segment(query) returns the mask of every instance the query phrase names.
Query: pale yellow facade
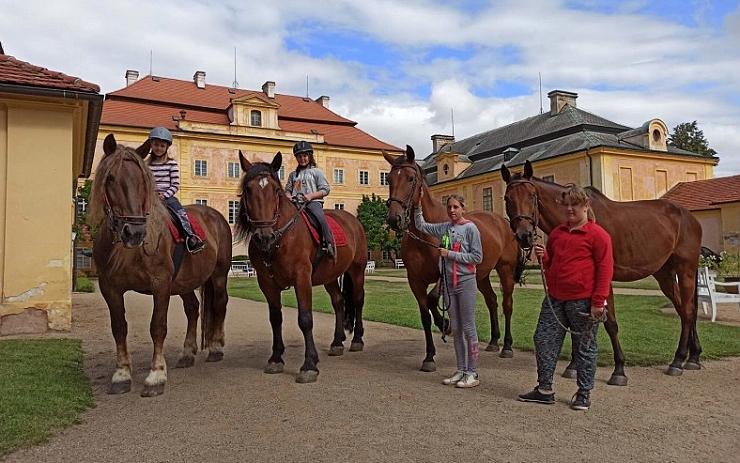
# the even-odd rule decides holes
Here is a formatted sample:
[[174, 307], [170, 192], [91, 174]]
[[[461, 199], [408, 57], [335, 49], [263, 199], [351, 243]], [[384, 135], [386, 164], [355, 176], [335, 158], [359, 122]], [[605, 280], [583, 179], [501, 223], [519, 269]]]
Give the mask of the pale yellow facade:
[[721, 250], [731, 253], [736, 254], [740, 253], [740, 202], [731, 202], [733, 203], [722, 204], [720, 209], [721, 213], [722, 231], [722, 245]]
[[0, 334], [54, 330], [68, 330], [71, 326], [72, 254], [72, 227], [74, 215], [73, 188], [74, 182], [83, 171], [88, 103], [82, 100], [7, 94], [0, 93], [0, 178], [4, 179], [0, 193], [0, 288], [2, 295], [0, 310]]

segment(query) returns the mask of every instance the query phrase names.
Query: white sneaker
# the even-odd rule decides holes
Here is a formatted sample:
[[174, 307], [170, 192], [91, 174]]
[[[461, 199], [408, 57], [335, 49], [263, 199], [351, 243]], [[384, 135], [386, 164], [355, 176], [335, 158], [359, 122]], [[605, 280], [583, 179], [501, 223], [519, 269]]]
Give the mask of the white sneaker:
[[442, 382], [442, 384], [447, 385], [453, 385], [458, 383], [459, 381], [463, 379], [465, 375], [463, 371], [457, 370], [451, 377], [447, 378], [445, 378]]
[[477, 373], [465, 373], [463, 378], [455, 384], [456, 387], [461, 388], [472, 388], [478, 386], [480, 383]]

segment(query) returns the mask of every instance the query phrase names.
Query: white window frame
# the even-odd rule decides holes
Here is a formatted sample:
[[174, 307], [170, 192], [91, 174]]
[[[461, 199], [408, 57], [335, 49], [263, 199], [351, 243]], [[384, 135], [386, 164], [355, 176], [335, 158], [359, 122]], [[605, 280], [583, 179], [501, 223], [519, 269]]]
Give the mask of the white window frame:
[[194, 159], [194, 176], [199, 177], [208, 177], [208, 164], [207, 160], [201, 159]]
[[194, 202], [194, 204], [199, 205], [208, 206], [208, 200], [206, 199], [195, 199]]
[[337, 184], [344, 184], [344, 169], [340, 168], [334, 168], [334, 183]]
[[227, 177], [230, 179], [239, 179], [241, 174], [240, 165], [238, 162], [228, 162], [227, 165]]
[[[482, 206], [484, 211], [493, 212], [493, 191], [492, 187], [484, 187], [482, 191]], [[487, 192], [491, 194], [487, 198], [486, 194]]]
[[[258, 110], [251, 110], [250, 113], [250, 125], [254, 127], [262, 127], [262, 112]], [[257, 116], [258, 120], [257, 119], [255, 124], [255, 116]]]
[[385, 186], [389, 185], [388, 179], [389, 177], [389, 172], [385, 171], [383, 171], [379, 173], [379, 178], [380, 184], [381, 186]]
[[[368, 186], [370, 185], [370, 178], [369, 171], [367, 170], [359, 170], [358, 175], [358, 181], [359, 185]], [[365, 182], [363, 182], [363, 174], [365, 174], [366, 178]]]
[[227, 210], [228, 224], [232, 225], [236, 224], [236, 219], [238, 216], [239, 204], [239, 200], [229, 200], [227, 204]]
[[345, 204], [343, 203], [334, 203], [334, 209], [337, 210], [345, 210]]

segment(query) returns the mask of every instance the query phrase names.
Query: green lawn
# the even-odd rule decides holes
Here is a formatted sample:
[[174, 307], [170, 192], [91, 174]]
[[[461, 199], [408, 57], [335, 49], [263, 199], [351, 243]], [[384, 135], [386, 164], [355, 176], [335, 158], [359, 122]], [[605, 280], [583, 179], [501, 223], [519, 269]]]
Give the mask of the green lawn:
[[54, 432], [78, 421], [81, 412], [94, 405], [91, 387], [83, 371], [81, 341], [69, 339], [46, 339], [42, 340], [0, 340], [0, 457], [15, 449], [42, 443]]
[[[620, 323], [620, 339], [628, 365], [643, 365], [668, 364], [672, 359], [677, 345], [680, 328], [679, 318], [662, 314], [659, 308], [667, 306], [667, 299], [655, 296], [638, 296], [616, 295], [618, 319]], [[416, 328], [421, 328], [418, 308], [407, 283], [367, 280], [364, 319]], [[515, 292], [512, 331], [515, 349], [533, 350], [532, 338], [541, 302], [544, 295], [543, 291], [517, 288]], [[740, 355], [740, 328], [725, 326], [699, 320], [698, 330], [704, 352], [702, 357], [706, 359]], [[230, 279], [229, 292], [232, 296], [261, 301], [265, 301], [255, 279]], [[478, 309], [477, 322], [481, 340], [488, 341], [490, 337], [490, 324], [483, 300], [479, 293], [477, 305]], [[599, 334], [600, 355], [598, 360], [602, 364], [612, 364], [612, 348], [604, 330], [600, 327]], [[332, 312], [328, 295], [322, 287], [317, 287], [314, 292], [313, 301], [314, 311]], [[295, 293], [290, 290], [283, 292], [283, 304], [292, 307], [296, 306]], [[564, 352], [569, 352], [570, 347], [567, 343]], [[434, 342], [441, 342], [437, 335]]]

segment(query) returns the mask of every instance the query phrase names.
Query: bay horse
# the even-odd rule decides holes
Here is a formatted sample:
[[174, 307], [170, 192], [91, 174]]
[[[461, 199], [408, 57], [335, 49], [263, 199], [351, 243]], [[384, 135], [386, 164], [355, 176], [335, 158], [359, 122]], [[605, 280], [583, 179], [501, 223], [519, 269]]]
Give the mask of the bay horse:
[[273, 333], [272, 353], [264, 370], [268, 374], [282, 373], [284, 367], [283, 354], [285, 349], [282, 337], [282, 314], [281, 291], [294, 286], [298, 304], [298, 324], [305, 341], [305, 359], [296, 378], [297, 383], [316, 382], [319, 372], [317, 365], [319, 360], [313, 337], [312, 286], [323, 285], [330, 296], [336, 319], [334, 335], [329, 352], [330, 356], [343, 354], [344, 329], [354, 333], [349, 351], [362, 351], [364, 346], [362, 317], [365, 271], [367, 260], [367, 242], [365, 232], [359, 220], [349, 213], [342, 210], [325, 211], [327, 216], [335, 219], [346, 235], [346, 246], [337, 246], [335, 260], [325, 257], [315, 263], [318, 249], [312, 238], [310, 230], [301, 216], [304, 207], [295, 205], [286, 195], [277, 174], [282, 163], [282, 154], [278, 152], [270, 164], [262, 162], [250, 163], [240, 151], [239, 159], [243, 174], [240, 189], [241, 195], [236, 232], [240, 238], [249, 241], [248, 254], [257, 274], [258, 283], [268, 303], [269, 318]]
[[168, 227], [170, 216], [155, 190], [154, 178], [144, 160], [150, 150], [149, 140], [135, 150], [117, 143], [112, 133], [103, 142], [104, 155], [96, 171], [90, 201], [90, 220], [99, 227], [94, 239], [93, 255], [98, 270], [100, 290], [109, 308], [112, 332], [116, 345], [117, 355], [116, 370], [112, 377], [109, 393], [114, 394], [129, 392], [131, 388], [131, 361], [127, 346], [127, 327], [123, 294], [129, 290], [153, 296], [154, 304], [150, 326], [154, 349], [149, 373], [144, 383], [143, 398], [163, 394], [167, 376], [167, 367], [162, 347], [167, 333], [167, 312], [171, 295], [181, 295], [188, 322], [183, 351], [176, 367], [189, 367], [193, 365], [197, 347], [196, 335], [199, 303], [194, 291], [201, 287], [202, 311], [201, 348], [210, 350], [206, 361], [220, 361], [223, 356], [224, 336], [223, 327], [228, 297], [226, 286], [232, 251], [230, 226], [219, 212], [207, 206], [186, 206], [188, 215], [197, 219], [206, 235], [206, 248], [197, 254], [185, 256], [178, 271], [173, 260], [176, 244]]
[[[425, 222], [449, 222], [445, 206], [431, 194], [422, 171], [416, 163], [414, 150], [407, 145], [405, 155], [397, 156], [384, 152], [384, 158], [392, 166], [388, 176], [389, 192], [387, 222], [395, 231], [405, 231], [401, 244], [401, 254], [407, 273], [407, 279], [418, 304], [426, 342], [426, 355], [422, 363], [421, 371], [429, 372], [437, 370], [434, 358], [436, 353], [431, 330], [432, 317], [440, 331], [447, 332], [448, 327], [437, 309], [438, 286], [427, 296], [427, 288], [433, 284], [437, 285], [440, 277], [438, 248], [439, 240], [419, 231], [414, 224], [413, 211], [421, 205]], [[513, 358], [511, 327], [514, 283], [519, 281], [524, 268], [518, 243], [505, 218], [497, 214], [481, 211], [465, 212], [465, 218], [471, 220], [480, 231], [483, 250], [483, 260], [477, 267], [477, 287], [483, 295], [490, 314], [491, 328], [491, 339], [486, 351], [498, 351], [500, 334], [497, 312], [497, 298], [490, 281], [490, 274], [493, 269], [498, 273], [502, 287], [505, 322], [505, 332], [500, 357]]]
[[[696, 328], [696, 280], [702, 233], [700, 224], [687, 210], [664, 199], [620, 202], [610, 200], [594, 187], [585, 187], [598, 224], [608, 232], [612, 239], [614, 262], [614, 281], [634, 281], [653, 275], [658, 282], [661, 290], [673, 304], [681, 319], [681, 335], [674, 359], [666, 371], [671, 376], [682, 375], [683, 369], [696, 370], [701, 369], [700, 360], [701, 348]], [[523, 248], [532, 248], [538, 228], [548, 234], [557, 226], [566, 222], [565, 210], [558, 204], [565, 186], [535, 178], [531, 163], [526, 161], [523, 173], [513, 176], [506, 166], [501, 166], [501, 175], [506, 184], [505, 203], [511, 226]], [[627, 385], [627, 378], [624, 373], [624, 356], [619, 342], [613, 290], [611, 290], [608, 299], [608, 318], [604, 325], [613, 346], [615, 368], [608, 385]], [[567, 370], [576, 371], [573, 360]]]

